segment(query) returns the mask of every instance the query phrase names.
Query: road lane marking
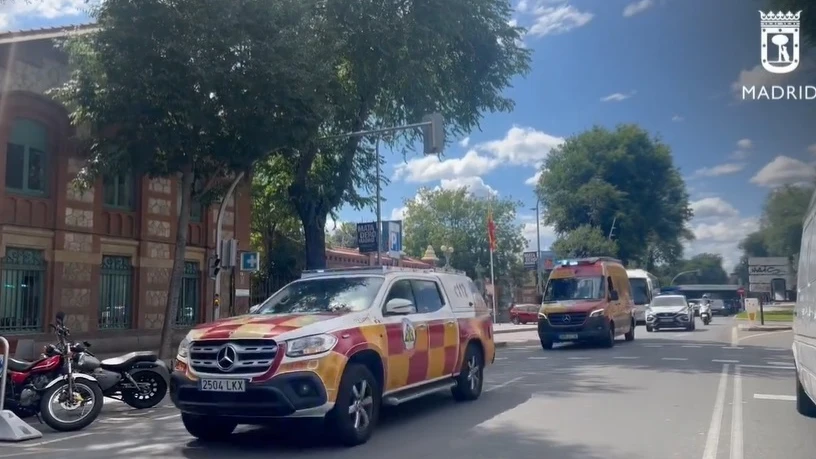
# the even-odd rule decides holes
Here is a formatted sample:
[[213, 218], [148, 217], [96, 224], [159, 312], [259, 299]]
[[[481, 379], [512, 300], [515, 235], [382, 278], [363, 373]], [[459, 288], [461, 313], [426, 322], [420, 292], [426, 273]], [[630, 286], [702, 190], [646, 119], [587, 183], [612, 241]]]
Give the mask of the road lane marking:
[[743, 347], [733, 346], [725, 346], [721, 348], [723, 349], [732, 350], [740, 350], [744, 349]]
[[710, 424], [708, 429], [705, 446], [702, 459], [717, 459], [720, 434], [724, 409], [725, 397], [730, 364], [724, 364], [722, 368]]
[[494, 359], [497, 361], [504, 360], [505, 360], [509, 359], [505, 357], [498, 357]]
[[683, 345], [680, 347], [687, 348], [700, 348], [703, 346], [701, 345]]
[[517, 377], [503, 383], [492, 386], [489, 388], [485, 389], [484, 393], [485, 392], [490, 392], [510, 385], [523, 379], [523, 377]]
[[796, 401], [796, 396], [786, 395], [762, 394], [754, 394], [753, 399], [766, 400], [789, 401]]
[[613, 359], [630, 360], [638, 359], [641, 357], [635, 356], [614, 356]]
[[668, 357], [665, 357], [661, 359], [667, 361], [686, 361], [689, 359], [687, 358]]
[[743, 459], [744, 455], [744, 447], [743, 436], [744, 432], [743, 425], [743, 398], [742, 383], [741, 366], [736, 365], [733, 381], [734, 386], [733, 391], [732, 416], [731, 427], [731, 442], [730, 459]]
[[739, 360], [735, 360], [719, 359], [713, 359], [712, 362], [717, 363], [739, 363]]
[[568, 357], [568, 360], [588, 360], [592, 358], [587, 356], [583, 356], [581, 357]]
[[550, 357], [532, 356], [530, 357], [528, 357], [528, 359], [533, 360], [545, 360], [549, 358]]
[[765, 362], [769, 365], [778, 366], [790, 366], [791, 362], [770, 361], [767, 361]]
[[662, 345], [646, 345], [643, 347], [652, 348], [660, 348], [664, 346]]
[[[27, 448], [26, 449], [32, 448], [36, 448], [47, 445], [64, 441], [76, 439], [92, 435], [100, 432], [86, 432], [77, 434], [70, 435], [54, 439], [42, 441], [31, 443], [7, 444], [1, 445], [5, 448], [6, 447]], [[12, 457], [10, 456], [0, 456], [1, 457]], [[16, 453], [12, 455], [20, 454]]]
[[152, 418], [152, 420], [159, 421], [169, 420], [172, 419], [177, 418], [181, 416], [180, 413], [178, 413], [176, 414], [163, 416], [161, 417]]
[[732, 327], [731, 340], [731, 346], [736, 346], [739, 342], [739, 331], [737, 326], [736, 325]]
[[746, 364], [742, 364], [741, 367], [746, 368], [768, 369], [785, 370], [794, 370], [797, 368], [794, 366], [786, 366], [762, 365]]
[[[781, 330], [783, 331], [765, 332], [761, 332], [745, 336], [742, 337], [738, 339], [738, 342], [748, 339], [760, 336], [768, 336], [785, 333], [790, 333], [793, 331], [791, 330]], [[733, 343], [731, 344], [735, 344], [737, 343]]]

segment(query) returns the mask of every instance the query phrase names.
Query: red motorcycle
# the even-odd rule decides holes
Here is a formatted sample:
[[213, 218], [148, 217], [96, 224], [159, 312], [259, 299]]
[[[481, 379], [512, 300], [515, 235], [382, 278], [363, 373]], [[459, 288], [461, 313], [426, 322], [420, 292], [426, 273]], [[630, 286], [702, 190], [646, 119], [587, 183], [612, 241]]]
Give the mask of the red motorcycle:
[[5, 398], [5, 407], [21, 418], [36, 416], [54, 430], [65, 432], [81, 430], [93, 422], [102, 410], [104, 399], [103, 393], [96, 379], [89, 375], [74, 371], [72, 351], [65, 341], [70, 332], [64, 325], [65, 313], [57, 312], [55, 324], [49, 325], [58, 337], [59, 346], [48, 346], [49, 352], [36, 361], [29, 362], [10, 358], [7, 365], [8, 371]]

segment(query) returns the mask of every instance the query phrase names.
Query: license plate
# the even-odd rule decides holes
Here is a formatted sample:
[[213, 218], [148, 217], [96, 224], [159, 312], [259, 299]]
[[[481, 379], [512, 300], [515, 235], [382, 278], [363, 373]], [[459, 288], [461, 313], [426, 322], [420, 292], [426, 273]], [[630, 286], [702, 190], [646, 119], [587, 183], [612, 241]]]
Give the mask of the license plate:
[[246, 380], [236, 379], [200, 379], [199, 388], [201, 391], [222, 392], [246, 392]]
[[578, 335], [576, 334], [563, 334], [559, 335], [559, 337], [560, 340], [573, 340], [578, 339]]
[[674, 322], [674, 319], [672, 318], [661, 318], [660, 321], [663, 322]]

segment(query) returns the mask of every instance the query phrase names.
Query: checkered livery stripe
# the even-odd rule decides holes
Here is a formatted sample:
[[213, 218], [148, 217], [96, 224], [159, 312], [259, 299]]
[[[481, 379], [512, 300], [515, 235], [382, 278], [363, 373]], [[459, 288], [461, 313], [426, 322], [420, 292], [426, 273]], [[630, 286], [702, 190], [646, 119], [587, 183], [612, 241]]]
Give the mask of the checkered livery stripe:
[[[473, 339], [482, 346], [486, 363], [492, 363], [495, 353], [491, 318], [487, 316], [477, 318], [446, 319], [411, 323], [415, 333], [415, 341], [411, 343], [405, 340], [403, 323], [372, 323], [344, 329], [333, 333], [339, 340], [333, 351], [319, 358], [280, 363], [285, 352], [283, 343], [277, 359], [268, 372], [253, 379], [254, 383], [266, 381], [277, 375], [295, 372], [310, 371], [319, 376], [326, 388], [329, 401], [335, 400], [343, 371], [349, 359], [355, 354], [362, 351], [375, 351], [383, 360], [385, 391], [389, 392], [430, 380], [458, 373], [462, 365], [467, 344]], [[283, 333], [324, 320], [338, 317], [333, 315], [306, 316], [269, 318], [242, 317], [221, 321], [204, 328], [194, 330], [190, 337], [192, 341], [214, 339], [246, 339], [273, 338]], [[194, 375], [187, 368], [187, 376], [194, 379]]]

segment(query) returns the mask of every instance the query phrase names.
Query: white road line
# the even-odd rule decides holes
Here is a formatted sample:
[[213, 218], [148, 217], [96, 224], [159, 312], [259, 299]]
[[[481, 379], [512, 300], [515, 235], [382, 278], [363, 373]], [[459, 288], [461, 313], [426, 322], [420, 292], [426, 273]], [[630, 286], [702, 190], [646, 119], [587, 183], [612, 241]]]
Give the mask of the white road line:
[[177, 414], [169, 415], [160, 417], [152, 418], [152, 420], [159, 421], [167, 420], [177, 418], [181, 416], [178, 412]]
[[635, 356], [614, 356], [613, 359], [630, 360], [638, 359], [641, 357]]
[[730, 459], [743, 459], [744, 455], [743, 428], [743, 398], [742, 383], [741, 366], [735, 366], [732, 410], [731, 431], [731, 444]]
[[743, 364], [745, 365], [740, 365], [741, 367], [746, 368], [768, 369], [785, 370], [794, 370], [797, 368], [794, 366], [779, 366], [765, 365]]
[[510, 385], [524, 378], [522, 377], [517, 377], [503, 383], [492, 386], [491, 387], [484, 390], [484, 392], [490, 392]]
[[791, 330], [781, 330], [783, 331], [766, 332], [762, 332], [744, 336], [737, 341], [741, 341], [757, 337], [761, 337], [779, 334], [786, 333], [790, 333], [793, 331]]
[[504, 360], [505, 360], [509, 359], [505, 357], [498, 357], [494, 359], [497, 361]]
[[549, 358], [550, 357], [531, 356], [533, 357], [528, 357], [528, 359], [533, 360], [545, 360]]
[[687, 358], [668, 357], [665, 357], [660, 360], [671, 361], [686, 361], [689, 359]]
[[786, 395], [762, 394], [754, 394], [753, 399], [766, 400], [789, 401], [796, 401], [796, 396]]
[[765, 362], [769, 365], [780, 366], [790, 366], [791, 362], [770, 361], [767, 361]]
[[731, 346], [736, 346], [740, 340], [739, 337], [739, 333], [738, 328], [736, 325], [732, 327], [731, 340]]
[[717, 459], [718, 448], [723, 415], [728, 376], [730, 365], [725, 363], [722, 369], [714, 404], [711, 421], [708, 429], [705, 446], [702, 459]]
[[717, 363], [738, 363], [741, 361], [737, 360], [718, 359], [713, 359], [712, 362]]
[[646, 345], [643, 347], [652, 348], [660, 348], [664, 346], [662, 345]]
[[568, 360], [587, 360], [591, 359], [591, 357], [583, 356], [581, 357], [568, 357]]
[[743, 347], [733, 346], [724, 346], [726, 347], [722, 347], [722, 349], [733, 350], [740, 350], [744, 349]]
[[[64, 441], [71, 440], [88, 436], [92, 435], [99, 432], [86, 432], [48, 440], [31, 443], [9, 444], [3, 444], [3, 448], [10, 446], [15, 447], [34, 448]], [[0, 456], [1, 457], [7, 457], [5, 456]]]
[[700, 348], [703, 346], [701, 345], [683, 345], [680, 347], [687, 348]]

